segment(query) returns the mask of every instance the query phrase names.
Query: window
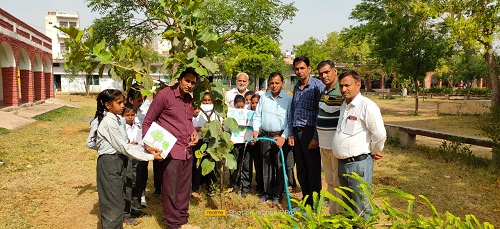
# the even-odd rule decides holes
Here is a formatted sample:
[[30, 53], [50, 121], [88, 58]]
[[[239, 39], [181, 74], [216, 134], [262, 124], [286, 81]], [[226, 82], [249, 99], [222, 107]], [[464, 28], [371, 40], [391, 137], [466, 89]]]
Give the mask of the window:
[[69, 26], [71, 26], [76, 27], [77, 23], [75, 22], [69, 22]]
[[68, 22], [64, 21], [59, 21], [59, 25], [62, 27], [68, 27]]
[[99, 75], [91, 75], [87, 76], [87, 81], [91, 83], [88, 85], [99, 85]]
[[60, 63], [53, 63], [53, 67], [60, 67]]

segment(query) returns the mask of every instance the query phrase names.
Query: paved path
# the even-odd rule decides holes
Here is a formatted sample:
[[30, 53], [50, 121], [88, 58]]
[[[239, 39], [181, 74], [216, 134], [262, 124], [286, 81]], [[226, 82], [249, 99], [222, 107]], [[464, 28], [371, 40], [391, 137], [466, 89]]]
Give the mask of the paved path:
[[18, 107], [10, 107], [4, 108], [0, 110], [0, 128], [10, 129], [14, 129], [28, 124], [36, 121], [34, 118], [35, 116], [43, 114], [59, 108], [65, 106], [77, 108], [81, 106], [74, 104], [62, 100], [54, 98], [50, 98], [43, 102], [39, 102], [31, 104]]

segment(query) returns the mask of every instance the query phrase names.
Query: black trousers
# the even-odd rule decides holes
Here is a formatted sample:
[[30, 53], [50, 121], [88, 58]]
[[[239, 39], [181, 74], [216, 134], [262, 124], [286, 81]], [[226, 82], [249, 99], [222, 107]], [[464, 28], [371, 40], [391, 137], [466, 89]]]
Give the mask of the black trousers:
[[264, 188], [263, 167], [263, 162], [261, 150], [260, 146], [261, 142], [257, 141], [254, 145], [250, 146], [251, 158], [252, 156], [255, 171], [256, 189], [256, 194], [260, 195], [264, 195]]
[[321, 180], [321, 163], [320, 148], [318, 147], [314, 149], [308, 149], [308, 146], [313, 137], [314, 132], [316, 127], [312, 126], [308, 126], [306, 127], [298, 128], [294, 128], [294, 157], [297, 168], [297, 174], [298, 180], [302, 190], [303, 198], [309, 196], [306, 201], [306, 204], [313, 206], [313, 200], [312, 196], [313, 192], [320, 193], [322, 187]]
[[161, 193], [162, 179], [162, 177], [161, 162], [157, 160], [154, 160], [153, 163], [153, 167], [154, 183], [155, 193]]
[[240, 144], [235, 144], [232, 153], [237, 161], [237, 170], [230, 170], [230, 185], [233, 189], [240, 190], [243, 192], [249, 193], [248, 192], [251, 186], [252, 178], [252, 158], [249, 151], [245, 149], [245, 144], [239, 143]]
[[288, 182], [288, 186], [293, 188], [297, 186], [297, 183], [294, 168], [295, 164], [294, 155], [294, 147], [292, 147], [288, 146], [288, 148], [286, 151], [284, 150], [285, 155], [287, 178]]
[[112, 154], [105, 154], [98, 157], [96, 170], [97, 178], [97, 185], [102, 228], [106, 229], [111, 228], [121, 229], [123, 224], [125, 203], [124, 199], [125, 191], [125, 176], [127, 171], [128, 161], [128, 157], [124, 155]]
[[[264, 190], [266, 195], [271, 199], [278, 199], [281, 201], [283, 197], [282, 195], [284, 190], [284, 179], [283, 166], [279, 148], [275, 144], [268, 141], [263, 141], [259, 143], [262, 155], [263, 169], [263, 174]], [[282, 148], [283, 152], [284, 153], [288, 151], [288, 144], [286, 141]], [[271, 137], [269, 136], [263, 136], [261, 137]]]

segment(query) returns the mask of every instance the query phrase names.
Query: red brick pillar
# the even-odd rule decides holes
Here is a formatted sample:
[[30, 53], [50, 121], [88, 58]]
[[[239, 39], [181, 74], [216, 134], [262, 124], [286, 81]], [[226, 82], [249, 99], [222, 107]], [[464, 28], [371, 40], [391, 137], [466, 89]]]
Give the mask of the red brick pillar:
[[483, 78], [480, 78], [478, 81], [478, 88], [483, 88]]
[[6, 106], [18, 106], [19, 104], [18, 91], [17, 74], [16, 67], [4, 67], [6, 68], [1, 68], [2, 72], [3, 98], [3, 105]]
[[443, 82], [440, 78], [438, 86], [441, 87], [442, 87], [442, 84]]
[[25, 103], [30, 103], [34, 102], [34, 84], [32, 74], [33, 73], [29, 70], [20, 70], [21, 89], [21, 93], [22, 101]]
[[43, 72], [34, 72], [34, 78], [35, 96], [35, 100], [45, 100], [46, 96], [45, 89], [45, 78], [43, 74]]
[[53, 74], [49, 72], [50, 73], [45, 72], [47, 73], [44, 73], [45, 79], [45, 84], [46, 98], [51, 98], [55, 97], [54, 94], [54, 85]]
[[432, 77], [434, 73], [427, 73], [425, 78], [424, 81], [424, 87], [426, 88], [430, 88], [431, 86], [432, 81]]

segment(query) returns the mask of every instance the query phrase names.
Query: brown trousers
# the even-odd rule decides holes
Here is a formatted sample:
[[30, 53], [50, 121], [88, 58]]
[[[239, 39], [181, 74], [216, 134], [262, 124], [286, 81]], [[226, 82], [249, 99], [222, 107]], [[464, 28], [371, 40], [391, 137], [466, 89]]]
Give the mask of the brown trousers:
[[162, 182], [161, 191], [164, 215], [167, 221], [168, 228], [173, 229], [179, 228], [183, 225], [188, 223], [189, 212], [188, 212], [191, 189], [192, 168], [194, 155], [186, 160], [179, 160], [168, 157], [162, 162]]

